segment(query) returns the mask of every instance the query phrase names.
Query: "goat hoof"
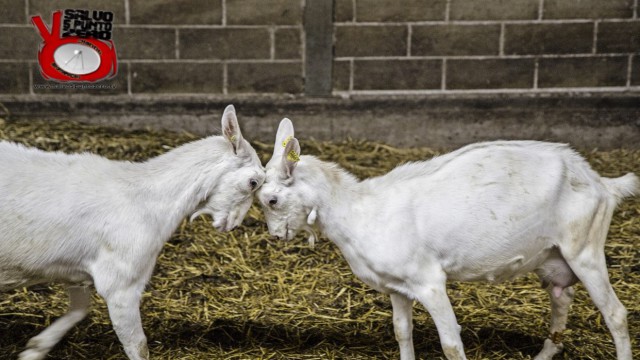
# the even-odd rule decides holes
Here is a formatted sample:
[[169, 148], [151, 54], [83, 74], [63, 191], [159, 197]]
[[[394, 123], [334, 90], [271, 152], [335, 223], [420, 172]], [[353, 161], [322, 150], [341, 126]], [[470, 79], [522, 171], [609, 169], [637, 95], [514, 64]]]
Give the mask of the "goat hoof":
[[35, 360], [44, 359], [50, 350], [51, 346], [47, 346], [47, 342], [46, 339], [35, 336], [30, 339], [27, 344], [25, 349], [19, 356], [19, 360]]
[[40, 360], [45, 358], [47, 353], [48, 352], [43, 352], [35, 349], [29, 348], [21, 352], [19, 356], [19, 360]]
[[564, 347], [562, 343], [557, 343], [559, 344], [554, 343], [551, 339], [546, 339], [544, 345], [543, 349], [534, 358], [534, 360], [552, 360], [553, 356], [563, 351]]

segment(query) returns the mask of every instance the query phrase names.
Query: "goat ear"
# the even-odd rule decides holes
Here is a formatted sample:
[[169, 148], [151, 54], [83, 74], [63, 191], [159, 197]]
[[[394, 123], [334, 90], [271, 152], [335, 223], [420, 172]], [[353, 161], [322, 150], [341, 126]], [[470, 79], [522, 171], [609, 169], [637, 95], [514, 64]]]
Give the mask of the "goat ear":
[[298, 140], [295, 138], [291, 138], [286, 144], [282, 154], [281, 161], [281, 166], [282, 174], [283, 178], [288, 179], [292, 176], [295, 168], [300, 159], [300, 146]]
[[277, 132], [275, 141], [274, 150], [272, 157], [277, 157], [281, 155], [281, 149], [286, 147], [287, 143], [294, 135], [294, 128], [291, 120], [287, 118], [283, 118], [280, 123]]
[[234, 106], [229, 104], [225, 109], [222, 118], [222, 129], [223, 135], [231, 144], [233, 148], [235, 154], [237, 155], [240, 144], [241, 144], [242, 136], [238, 123]]

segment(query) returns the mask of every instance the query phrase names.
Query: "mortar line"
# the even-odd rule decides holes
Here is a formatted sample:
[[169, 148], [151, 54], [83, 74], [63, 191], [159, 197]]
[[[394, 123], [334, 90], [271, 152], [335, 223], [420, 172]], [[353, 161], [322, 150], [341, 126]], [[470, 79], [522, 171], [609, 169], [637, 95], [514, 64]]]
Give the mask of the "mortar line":
[[544, 0], [540, 0], [540, 1], [538, 4], [538, 21], [542, 21], [542, 20], [544, 17]]
[[9, 63], [22, 64], [26, 63], [31, 64], [38, 64], [37, 57], [34, 57], [34, 60], [22, 59], [0, 59], [0, 63]]
[[[302, 26], [299, 26], [300, 32], [301, 53], [302, 69], [302, 75], [305, 80], [306, 78], [306, 66], [307, 56], [306, 51], [307, 47], [306, 40], [306, 33], [304, 25], [300, 25]], [[305, 0], [301, 0], [301, 5], [303, 10], [306, 6], [306, 2]], [[332, 43], [334, 43], [334, 39], [332, 39]], [[335, 37], [335, 33], [333, 36]]]
[[[276, 63], [297, 64], [302, 61], [299, 59], [278, 59], [274, 60], [268, 59], [230, 59], [226, 60], [216, 59], [134, 59], [130, 60], [123, 60], [118, 62], [127, 63], [152, 63], [156, 64], [171, 63], [185, 63], [198, 64], [196, 63], [205, 64], [220, 64], [226, 61], [227, 62], [232, 64], [237, 63], [270, 63], [268, 64]], [[14, 59], [0, 59], [0, 63], [5, 62], [24, 62], [24, 60]], [[340, 60], [348, 60], [343, 58]]]
[[270, 48], [270, 58], [271, 60], [275, 60], [275, 28], [274, 26], [270, 26], [268, 29], [269, 34]]
[[[394, 21], [384, 22], [375, 21], [359, 22], [355, 24], [352, 22], [335, 22], [334, 25], [339, 26], [403, 26], [407, 24], [418, 25], [457, 25], [461, 26], [468, 25], [499, 25], [503, 23], [510, 25], [521, 25], [540, 24], [541, 22], [545, 24], [579, 24], [592, 23], [594, 19], [583, 18], [578, 19], [549, 19], [541, 21], [536, 19], [537, 20], [451, 20], [447, 22], [440, 20], [409, 21], [403, 22]], [[619, 22], [630, 21], [633, 19], [606, 19], [610, 22]], [[188, 27], [197, 27], [195, 25]], [[198, 25], [202, 27], [206, 25]]]
[[36, 64], [38, 64], [37, 55], [36, 57], [35, 55], [33, 60], [23, 59], [0, 59], [0, 63], [19, 64], [24, 64], [26, 63], [31, 65]]
[[450, 20], [450, 10], [451, 0], [447, 0], [446, 2], [445, 9], [445, 22], [449, 22]]
[[124, 0], [125, 20], [125, 22], [128, 26], [130, 23], [130, 5], [129, 0]]
[[561, 93], [565, 93], [569, 92], [574, 93], [624, 93], [633, 90], [640, 90], [640, 85], [636, 85], [629, 87], [624, 86], [608, 87], [566, 87], [530, 89], [532, 88], [512, 89], [505, 88], [503, 89], [461, 89], [435, 90], [431, 89], [417, 90], [355, 90], [350, 92], [344, 91], [336, 91], [332, 92], [334, 95], [339, 96], [359, 95], [364, 96], [371, 95], [375, 96], [384, 95], [416, 95], [461, 94], [538, 94]]
[[180, 47], [179, 34], [179, 30], [177, 27], [175, 30], [175, 57], [176, 59], [180, 59]]
[[352, 0], [352, 21], [350, 22], [355, 23], [357, 22], [357, 11], [356, 0]]
[[227, 13], [226, 0], [221, 0], [221, 10], [222, 14], [221, 23], [222, 26], [226, 26], [227, 24]]
[[[33, 28], [33, 25], [29, 24], [0, 24], [0, 28]], [[29, 20], [30, 22], [30, 19]]]
[[543, 17], [544, 9], [544, 0], [539, 0], [538, 9], [538, 21], [542, 21]]
[[[506, 55], [502, 56], [496, 55], [453, 55], [415, 56], [407, 57], [403, 55], [401, 56], [368, 56], [358, 57], [358, 60], [368, 61], [369, 60], [440, 60], [444, 58], [453, 59], [483, 60], [500, 59], [524, 59], [547, 58], [555, 59], [556, 58], [592, 58], [590, 57], [604, 58], [628, 56], [628, 53], [604, 53], [594, 54], [590, 53], [572, 54], [538, 54], [516, 55]], [[333, 60], [348, 60], [353, 57], [337, 57]], [[250, 60], [253, 61], [260, 61], [258, 60]]]
[[223, 65], [223, 77], [222, 81], [223, 81], [222, 87], [222, 91], [224, 95], [227, 95], [228, 93], [228, 66], [227, 62], [224, 62]]
[[[218, 24], [216, 25], [201, 25], [195, 24], [191, 25], [179, 24], [132, 24], [128, 25], [125, 24], [116, 26], [119, 28], [128, 28], [151, 29], [172, 29], [176, 28], [183, 29], [230, 29], [228, 28], [237, 29], [264, 29], [268, 25], [239, 25], [223, 26]], [[298, 29], [301, 25], [277, 25], [277, 28], [286, 29]], [[0, 27], [6, 25], [11, 25], [9, 24], [0, 24]], [[17, 25], [24, 26], [26, 25], [18, 24]]]
[[506, 26], [503, 22], [501, 25], [500, 31], [499, 44], [499, 56], [502, 57], [504, 56], [505, 35], [506, 30]]
[[411, 43], [412, 35], [412, 26], [413, 25], [409, 24], [406, 26], [408, 27], [407, 36], [407, 50], [406, 54], [408, 58], [409, 57], [411, 56], [411, 47], [412, 41]]

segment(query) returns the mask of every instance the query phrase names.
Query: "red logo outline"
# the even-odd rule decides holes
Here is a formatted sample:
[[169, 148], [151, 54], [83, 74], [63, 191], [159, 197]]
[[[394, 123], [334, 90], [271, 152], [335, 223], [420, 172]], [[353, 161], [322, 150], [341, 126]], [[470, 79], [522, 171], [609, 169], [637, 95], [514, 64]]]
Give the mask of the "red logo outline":
[[[58, 10], [53, 13], [51, 32], [39, 15], [31, 17], [32, 22], [36, 27], [43, 41], [39, 46], [38, 59], [42, 76], [48, 80], [54, 80], [64, 82], [95, 82], [106, 79], [113, 78], [117, 73], [117, 63], [115, 45], [112, 40], [100, 40], [93, 38], [86, 38], [75, 36], [61, 37], [60, 32], [61, 26], [62, 10]], [[70, 73], [62, 69], [55, 63], [54, 56], [55, 51], [61, 46], [67, 44], [79, 44], [90, 47], [98, 53], [101, 60], [97, 69], [90, 73], [82, 75], [78, 75]]]

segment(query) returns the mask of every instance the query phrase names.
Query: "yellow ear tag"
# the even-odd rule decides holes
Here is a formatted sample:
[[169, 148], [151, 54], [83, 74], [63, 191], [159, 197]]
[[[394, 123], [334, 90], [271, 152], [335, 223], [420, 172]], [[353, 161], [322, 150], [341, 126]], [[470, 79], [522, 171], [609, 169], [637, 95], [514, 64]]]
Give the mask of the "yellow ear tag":
[[237, 138], [236, 135], [232, 135], [230, 138], [231, 143], [232, 142], [235, 142]]
[[288, 143], [293, 137], [294, 136], [290, 136], [288, 137], [283, 141], [282, 146], [284, 149]]
[[300, 159], [299, 154], [297, 153], [293, 150], [291, 150], [287, 155], [287, 159], [292, 162], [298, 162]]

